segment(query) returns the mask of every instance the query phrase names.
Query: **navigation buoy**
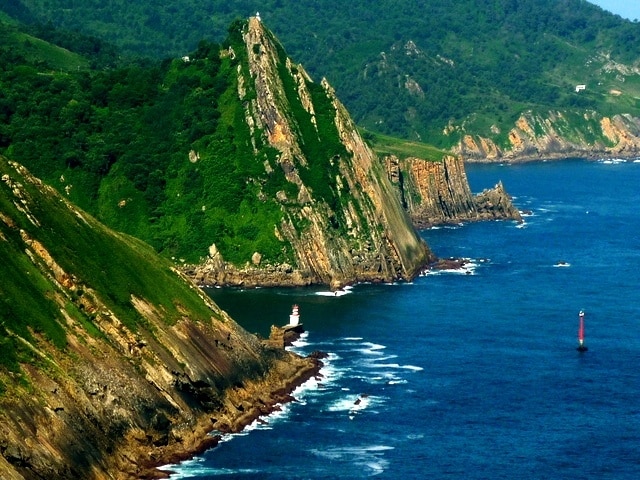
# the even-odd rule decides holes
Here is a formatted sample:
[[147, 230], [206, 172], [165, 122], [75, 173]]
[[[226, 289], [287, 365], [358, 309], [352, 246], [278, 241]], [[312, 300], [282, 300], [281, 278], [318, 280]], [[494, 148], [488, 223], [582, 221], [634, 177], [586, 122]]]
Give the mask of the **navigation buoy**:
[[584, 352], [588, 350], [588, 347], [584, 343], [585, 334], [584, 321], [585, 312], [582, 309], [579, 313], [579, 319], [578, 340], [579, 344], [577, 348], [578, 352]]

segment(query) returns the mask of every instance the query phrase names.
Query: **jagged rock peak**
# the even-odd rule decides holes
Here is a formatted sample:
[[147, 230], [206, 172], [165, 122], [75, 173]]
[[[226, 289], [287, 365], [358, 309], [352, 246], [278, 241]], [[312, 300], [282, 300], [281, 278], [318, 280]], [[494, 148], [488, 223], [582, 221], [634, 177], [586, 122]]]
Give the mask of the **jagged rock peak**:
[[278, 150], [277, 160], [265, 163], [266, 172], [281, 168], [287, 181], [297, 186], [297, 196], [280, 190], [272, 200], [281, 204], [282, 220], [275, 228], [275, 236], [293, 250], [294, 265], [248, 265], [242, 269], [226, 264], [221, 269], [219, 260], [194, 267], [189, 273], [203, 283], [257, 285], [300, 285], [320, 283], [338, 286], [359, 281], [387, 281], [412, 278], [431, 257], [429, 250], [412, 226], [385, 174], [383, 164], [363, 141], [348, 113], [327, 81], [314, 83], [303, 67], [293, 62], [286, 54], [282, 46], [261, 21], [254, 17], [249, 19], [242, 28], [243, 54], [247, 64], [237, 64], [238, 92], [257, 153], [263, 144]]

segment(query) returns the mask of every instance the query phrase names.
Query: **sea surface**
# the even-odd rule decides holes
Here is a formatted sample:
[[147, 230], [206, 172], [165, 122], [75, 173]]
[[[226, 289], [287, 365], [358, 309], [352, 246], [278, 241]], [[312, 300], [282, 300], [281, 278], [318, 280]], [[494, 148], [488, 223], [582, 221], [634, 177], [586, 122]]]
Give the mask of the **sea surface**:
[[[410, 283], [357, 285], [336, 295], [321, 289], [211, 290], [211, 296], [249, 331], [268, 334], [270, 324], [286, 324], [293, 303], [297, 303], [307, 332], [294, 348], [303, 355], [319, 349], [329, 354], [321, 381], [311, 381], [293, 394], [298, 400], [240, 434], [227, 436], [222, 444], [202, 456], [170, 468], [178, 472], [171, 479], [350, 479], [372, 477], [395, 479], [640, 479], [640, 162], [567, 160], [510, 166], [469, 166], [468, 176], [473, 191], [480, 191], [502, 180], [519, 208], [527, 213], [524, 224], [501, 221], [429, 229], [421, 233], [437, 255], [470, 258], [469, 269], [422, 276]], [[576, 352], [579, 310], [585, 310], [587, 353]]]

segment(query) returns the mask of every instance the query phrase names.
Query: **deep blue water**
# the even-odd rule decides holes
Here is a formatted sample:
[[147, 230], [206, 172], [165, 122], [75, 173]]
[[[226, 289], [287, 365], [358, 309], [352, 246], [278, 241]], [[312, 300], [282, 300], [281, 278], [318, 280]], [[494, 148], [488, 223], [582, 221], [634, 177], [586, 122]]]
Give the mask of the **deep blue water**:
[[[330, 354], [321, 384], [311, 383], [295, 393], [299, 401], [285, 406], [281, 414], [267, 418], [268, 424], [231, 437], [201, 457], [178, 466], [179, 474], [171, 478], [310, 479], [356, 478], [573, 479], [640, 479], [640, 163], [611, 164], [576, 160], [512, 166], [471, 166], [467, 173], [474, 192], [503, 181], [519, 209], [533, 212], [522, 226], [511, 222], [490, 222], [424, 231], [423, 235], [437, 255], [469, 257], [475, 265], [468, 273], [440, 273], [393, 285], [359, 285], [339, 297], [324, 296], [318, 289], [276, 290], [213, 290], [210, 295], [248, 330], [267, 334], [271, 324], [286, 324], [292, 303], [298, 303], [307, 334], [296, 349], [304, 354], [319, 349]], [[585, 309], [588, 353], [576, 352], [579, 309]]]

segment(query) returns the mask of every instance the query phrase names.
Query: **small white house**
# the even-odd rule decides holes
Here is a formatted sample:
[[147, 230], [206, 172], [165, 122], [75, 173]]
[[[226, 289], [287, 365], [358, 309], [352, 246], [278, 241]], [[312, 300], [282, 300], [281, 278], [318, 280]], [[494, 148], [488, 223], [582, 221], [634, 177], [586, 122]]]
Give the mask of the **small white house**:
[[576, 93], [579, 93], [581, 91], [586, 90], [586, 85], [584, 84], [579, 84], [581, 85], [576, 85], [575, 90]]

